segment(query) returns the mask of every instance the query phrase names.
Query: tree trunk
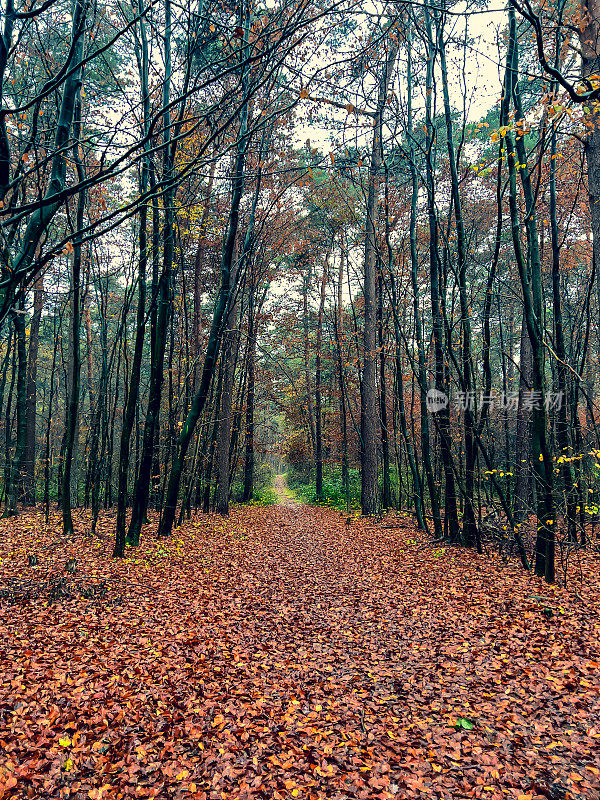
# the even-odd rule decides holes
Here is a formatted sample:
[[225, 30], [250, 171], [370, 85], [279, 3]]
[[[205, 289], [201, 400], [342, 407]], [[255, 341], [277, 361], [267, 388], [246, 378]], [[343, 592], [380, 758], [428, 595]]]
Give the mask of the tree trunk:
[[473, 508], [476, 451], [474, 427], [475, 423], [471, 399], [474, 384], [471, 345], [470, 309], [467, 294], [466, 268], [467, 264], [467, 246], [462, 211], [457, 160], [454, 144], [454, 135], [448, 83], [443, 26], [438, 20], [438, 44], [440, 55], [445, 120], [446, 124], [447, 143], [456, 231], [458, 270], [458, 282], [461, 316], [462, 343], [461, 376], [463, 387], [467, 401], [464, 406], [465, 476], [463, 529], [463, 541], [468, 546], [476, 545], [478, 553], [482, 553], [482, 546]]
[[304, 369], [306, 388], [306, 401], [308, 420], [309, 433], [313, 454], [316, 452], [316, 439], [315, 420], [313, 398], [311, 384], [310, 355], [310, 343], [309, 334], [310, 328], [309, 321], [308, 298], [308, 290], [311, 278], [311, 272], [308, 266], [307, 271], [303, 277], [303, 289], [302, 293], [303, 311], [303, 341]]
[[[4, 517], [16, 516], [18, 512], [17, 503], [23, 487], [23, 466], [26, 444], [26, 408], [27, 366], [24, 309], [21, 308], [12, 312], [16, 343], [16, 367], [17, 371], [16, 388], [16, 415], [17, 421], [16, 444], [14, 455], [9, 464], [7, 472], [8, 478], [6, 490], [6, 496], [7, 502]], [[10, 426], [10, 413], [7, 412], [6, 420], [7, 432]]]
[[[435, 387], [437, 392], [449, 399], [449, 387], [447, 381], [446, 362], [448, 355], [445, 349], [442, 309], [442, 291], [437, 219], [432, 158], [435, 135], [432, 113], [433, 77], [435, 46], [432, 38], [431, 21], [428, 8], [426, 6], [425, 15], [428, 44], [428, 56], [426, 74], [426, 172], [430, 259], [430, 288], [432, 319], [432, 327], [435, 361]], [[444, 527], [450, 541], [458, 541], [460, 537], [451, 445], [449, 407], [448, 402], [435, 416], [436, 426], [439, 433], [440, 449], [445, 480], [445, 510]]]
[[387, 57], [379, 81], [377, 109], [374, 116], [374, 128], [368, 181], [363, 292], [364, 297], [363, 370], [361, 389], [361, 506], [363, 515], [375, 515], [378, 510], [378, 461], [377, 457], [378, 433], [378, 402], [376, 374], [377, 370], [376, 283], [378, 202], [379, 174], [383, 159], [382, 132], [383, 115], [389, 86], [398, 50], [396, 41], [389, 41]]
[[[139, 212], [138, 300], [136, 320], [136, 333], [132, 366], [123, 413], [118, 472], [118, 486], [115, 553], [116, 557], [124, 557], [126, 538], [126, 511], [128, 495], [128, 480], [131, 436], [138, 406], [140, 381], [146, 319], [146, 278], [148, 258], [147, 225], [148, 203], [142, 202]], [[145, 136], [150, 122], [150, 109], [148, 79], [149, 60], [148, 49], [143, 13], [143, 0], [139, 0], [140, 52], [139, 56], [141, 91], [144, 114], [143, 131]], [[149, 159], [145, 156], [142, 162], [140, 177], [140, 195], [144, 195], [147, 191], [149, 179]], [[140, 538], [134, 538], [132, 543], [138, 544]]]
[[200, 354], [200, 320], [202, 311], [201, 302], [201, 297], [203, 258], [206, 245], [206, 234], [209, 217], [214, 179], [217, 161], [216, 144], [215, 142], [215, 152], [211, 164], [206, 190], [205, 203], [202, 214], [194, 263], [193, 304], [192, 339], [192, 351], [195, 362]]
[[[13, 333], [12, 328], [9, 328], [8, 337], [6, 341], [6, 350], [2, 366], [2, 370], [0, 380], [0, 420], [1, 422], [4, 403], [4, 395], [8, 373], [9, 365], [11, 361], [11, 355], [13, 352], [12, 344], [13, 340]], [[0, 503], [5, 499], [7, 470], [9, 459], [9, 448], [7, 443], [6, 450], [5, 479], [2, 493], [0, 493]], [[9, 433], [10, 429], [8, 408], [4, 418], [5, 434], [6, 441], [9, 442]], [[9, 392], [9, 400], [12, 393], [12, 385], [14, 377], [13, 372]]]
[[[556, 522], [553, 493], [553, 465], [547, 433], [546, 392], [544, 362], [544, 335], [542, 275], [533, 192], [523, 137], [516, 137], [516, 143], [509, 131], [505, 137], [509, 170], [509, 192], [511, 211], [511, 223], [515, 253], [523, 292], [525, 316], [532, 352], [532, 369], [533, 389], [540, 401], [533, 404], [531, 448], [536, 486], [538, 529], [536, 540], [535, 574], [546, 578], [547, 583], [553, 583], [555, 578], [555, 528]], [[518, 83], [518, 51], [514, 8], [509, 6], [509, 57], [507, 65], [512, 77], [509, 83], [514, 102], [516, 124], [523, 120]], [[516, 167], [517, 159], [520, 166], [520, 173], [527, 214], [527, 236], [532, 276], [530, 281], [521, 249], [516, 191]]]
[[37, 374], [39, 343], [39, 333], [44, 301], [43, 274], [39, 274], [34, 285], [34, 310], [30, 324], [27, 378], [26, 441], [24, 463], [24, 476], [25, 480], [24, 495], [24, 504], [29, 505], [35, 505], [36, 500], [35, 483], [36, 440], [37, 402]]
[[552, 122], [550, 157], [550, 200], [549, 211], [551, 231], [553, 304], [555, 343], [557, 360], [556, 369], [559, 402], [557, 411], [556, 434], [559, 452], [559, 461], [562, 476], [568, 541], [576, 541], [576, 492], [574, 472], [570, 458], [572, 451], [569, 435], [569, 426], [567, 412], [567, 372], [568, 366], [566, 354], [560, 285], [560, 257], [558, 227], [556, 208], [556, 170], [557, 146], [556, 125]]
[[[216, 471], [217, 485], [216, 512], [227, 517], [229, 511], [230, 483], [230, 453], [232, 426], [232, 417], [233, 397], [235, 373], [239, 340], [238, 321], [238, 304], [234, 301], [224, 322], [223, 342], [222, 353], [224, 376], [221, 397], [219, 429], [216, 458]], [[235, 265], [232, 269], [232, 281], [235, 285], [237, 275], [237, 269]]]
[[[148, 405], [144, 429], [141, 460], [133, 497], [132, 514], [126, 542], [132, 546], [139, 545], [142, 526], [146, 520], [150, 493], [150, 487], [162, 393], [164, 374], [164, 361], [169, 321], [172, 309], [172, 294], [174, 247], [174, 227], [173, 210], [174, 196], [173, 173], [174, 168], [171, 141], [170, 89], [171, 81], [171, 0], [165, 0], [165, 78], [163, 84], [163, 154], [162, 177], [167, 187], [163, 195], [163, 257], [162, 270], [157, 289], [157, 297], [152, 297], [152, 304], [156, 303], [156, 324], [151, 326], [153, 341], [151, 356], [151, 372]], [[158, 245], [154, 229], [153, 234], [153, 250], [156, 255]], [[150, 185], [153, 189], [154, 173], [150, 168], [149, 177]], [[153, 219], [155, 226], [157, 209], [153, 204]]]
[[327, 280], [329, 251], [325, 259], [321, 283], [320, 298], [317, 321], [316, 344], [315, 387], [315, 464], [316, 468], [315, 493], [318, 502], [322, 501], [323, 491], [323, 458], [322, 435], [322, 390], [321, 386], [322, 374], [322, 354], [323, 322], [325, 299], [325, 291]]
[[339, 401], [340, 429], [342, 448], [342, 465], [341, 476], [345, 494], [347, 515], [350, 513], [349, 461], [348, 446], [347, 416], [345, 374], [343, 363], [342, 345], [344, 341], [343, 328], [343, 283], [346, 259], [346, 248], [344, 238], [342, 233], [341, 243], [340, 262], [337, 289], [337, 299], [335, 321], [335, 329], [338, 381]]
[[232, 264], [236, 237], [239, 224], [239, 209], [244, 187], [244, 171], [248, 142], [249, 37], [251, 24], [251, 16], [247, 0], [239, 8], [240, 25], [244, 30], [243, 47], [239, 48], [242, 65], [241, 89], [244, 100], [240, 112], [240, 126], [237, 145], [230, 213], [221, 261], [221, 283], [206, 350], [200, 383], [178, 439], [177, 449], [171, 468], [166, 494], [165, 508], [158, 532], [159, 536], [170, 536], [175, 517], [181, 477], [187, 452], [195, 426], [206, 403], [221, 343], [223, 324], [235, 287], [232, 283]]
[[243, 502], [247, 503], [253, 498], [254, 488], [254, 422], [255, 388], [256, 333], [257, 321], [254, 316], [254, 294], [256, 289], [251, 268], [251, 275], [249, 291], [250, 295], [248, 311], [248, 335], [247, 358], [247, 382], [245, 428], [245, 456]]
[[531, 411], [526, 401], [526, 397], [532, 388], [532, 360], [531, 347], [524, 313], [523, 312], [521, 327], [519, 377], [519, 391], [516, 426], [515, 463], [515, 486], [514, 497], [515, 519], [520, 524], [527, 518], [530, 508], [530, 476], [531, 472], [530, 439]]
[[391, 497], [390, 462], [388, 427], [386, 376], [386, 365], [383, 323], [383, 279], [381, 262], [378, 272], [379, 283], [378, 292], [378, 308], [377, 315], [379, 362], [379, 401], [382, 453], [382, 489], [381, 502], [383, 510], [388, 510], [392, 506]]
[[[85, 292], [86, 298], [84, 304], [84, 325], [86, 337], [86, 351], [87, 383], [89, 407], [90, 430], [88, 448], [88, 454], [91, 450], [91, 444], [93, 439], [96, 414], [96, 397], [93, 376], [92, 340], [91, 317], [89, 302], [89, 282]], [[84, 505], [89, 508], [91, 500], [91, 485], [90, 481], [91, 469], [91, 464], [88, 456], [88, 463], [86, 474], [84, 493]]]
[[[76, 226], [76, 231], [73, 240], [72, 269], [72, 305], [70, 385], [65, 428], [66, 436], [63, 466], [61, 498], [64, 536], [70, 535], [74, 532], [71, 509], [72, 504], [71, 491], [73, 458], [75, 449], [79, 406], [81, 362], [80, 343], [81, 313], [81, 267], [82, 253], [81, 232], [83, 228], [86, 199], [86, 190], [81, 189], [78, 195]], [[77, 99], [75, 108], [73, 157], [79, 181], [84, 181], [85, 176], [79, 153], [79, 143], [81, 124], [81, 100]]]
[[[418, 199], [419, 189], [413, 135], [412, 93], [413, 89], [412, 66], [412, 32], [409, 28], [409, 48], [407, 70], [407, 100], [411, 186], [411, 199], [409, 231], [410, 247], [411, 283], [413, 294], [413, 309], [415, 332], [418, 354], [418, 377], [420, 402], [421, 444], [421, 453], [424, 471], [430, 498], [431, 511], [434, 525], [434, 537], [440, 540], [443, 536], [440, 512], [439, 493], [435, 485], [430, 453], [430, 439], [427, 400], [428, 385], [423, 334], [423, 325], [420, 306], [420, 295], [418, 277], [417, 226]], [[401, 362], [400, 342], [398, 336], [400, 328], [395, 319], [397, 346], [396, 363], [400, 381], [397, 391], [402, 393], [402, 397], [398, 396], [402, 430], [408, 452], [408, 442], [404, 410], [404, 401], [402, 385]], [[415, 507], [418, 500], [421, 507], [416, 519], [422, 518], [420, 524], [426, 530], [424, 492], [420, 478], [415, 470], [409, 456], [409, 461], [413, 475], [414, 490], [420, 492], [420, 498], [415, 497]]]

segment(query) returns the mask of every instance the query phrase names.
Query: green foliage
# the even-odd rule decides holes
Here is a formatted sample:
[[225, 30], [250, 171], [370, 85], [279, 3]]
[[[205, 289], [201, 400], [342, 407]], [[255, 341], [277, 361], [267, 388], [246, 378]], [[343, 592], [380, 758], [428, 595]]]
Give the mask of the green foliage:
[[[340, 470], [325, 466], [323, 480], [323, 498], [320, 505], [335, 508], [342, 511], [346, 509], [346, 497], [345, 488]], [[319, 504], [315, 495], [314, 482], [314, 470], [303, 470], [292, 467], [287, 474], [287, 481], [290, 488], [305, 502], [313, 504]], [[360, 474], [359, 469], [350, 469], [349, 474], [349, 483], [350, 505], [351, 509], [360, 509], [360, 493], [361, 489]]]
[[459, 717], [454, 727], [458, 730], [462, 729], [467, 730], [473, 730], [475, 726], [475, 722], [469, 719], [464, 717]]
[[[323, 475], [323, 498], [319, 504], [315, 492], [315, 473], [314, 468], [296, 465], [291, 465], [287, 477], [288, 486], [306, 503], [322, 505], [344, 511], [346, 510], [346, 492], [339, 466], [324, 466]], [[361, 486], [360, 469], [349, 469], [349, 484], [350, 508], [354, 510], [360, 509]], [[399, 484], [398, 473], [395, 467], [390, 467], [390, 478], [392, 497], [392, 503], [398, 496]], [[382, 479], [380, 475], [380, 493], [382, 490]]]
[[[273, 487], [273, 482], [275, 473], [273, 469], [269, 464], [265, 462], [256, 467], [254, 477], [254, 487], [253, 498], [251, 503], [263, 506], [276, 504], [277, 500], [277, 495]], [[237, 479], [232, 488], [232, 497], [234, 502], [242, 503], [243, 491], [243, 474], [238, 474]]]
[[264, 488], [256, 490], [254, 492], [252, 503], [263, 506], [269, 505], [273, 505], [277, 503], [277, 495], [273, 487], [264, 487]]

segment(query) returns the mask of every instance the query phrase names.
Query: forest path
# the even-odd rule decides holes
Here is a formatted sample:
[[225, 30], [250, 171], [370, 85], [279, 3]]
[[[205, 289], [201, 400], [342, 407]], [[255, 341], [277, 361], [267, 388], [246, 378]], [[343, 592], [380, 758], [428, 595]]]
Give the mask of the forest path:
[[289, 488], [284, 474], [277, 474], [274, 479], [273, 486], [277, 496], [277, 504], [289, 508], [294, 508], [302, 505], [301, 501], [295, 497]]
[[[196, 514], [169, 539], [156, 539], [156, 518], [144, 530], [140, 547], [121, 560], [113, 560], [114, 516], [103, 515], [97, 538], [76, 535], [54, 547], [60, 515], [45, 525], [42, 511], [0, 522], [0, 587], [15, 579], [33, 581], [53, 571], [63, 574], [66, 560], [75, 556], [80, 567], [73, 579], [106, 580], [106, 598], [47, 602], [42, 593], [22, 607], [0, 600], [0, 727], [10, 761], [0, 762], [0, 794], [4, 800], [39, 797], [78, 800], [135, 796], [198, 800], [373, 800], [410, 800], [600, 798], [600, 698], [597, 681], [600, 597], [599, 558], [583, 552], [585, 583], [576, 583], [577, 563], [569, 580], [579, 596], [525, 574], [516, 560], [504, 564], [492, 553], [480, 556], [466, 549], [432, 546], [407, 517], [389, 515], [382, 524], [346, 518], [333, 510], [297, 504], [236, 506], [228, 517]], [[81, 535], [89, 521], [84, 512], [76, 513], [76, 530]], [[40, 553], [39, 567], [27, 568], [28, 552]]]

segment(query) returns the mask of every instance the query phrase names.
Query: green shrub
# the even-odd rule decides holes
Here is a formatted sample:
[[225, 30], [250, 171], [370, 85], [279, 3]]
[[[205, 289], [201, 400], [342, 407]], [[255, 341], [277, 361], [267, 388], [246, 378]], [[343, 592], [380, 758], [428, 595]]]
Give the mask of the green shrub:
[[[342, 480], [341, 470], [327, 466], [325, 466], [323, 472], [323, 494], [320, 505], [335, 508], [342, 511], [346, 510], [346, 493], [344, 484]], [[304, 470], [298, 470], [291, 467], [286, 477], [289, 487], [305, 502], [312, 504], [318, 504], [314, 484], [315, 478], [313, 470], [308, 473]], [[349, 484], [350, 508], [355, 509], [360, 509], [360, 471], [356, 469], [349, 469]]]
[[[346, 510], [346, 492], [341, 473], [341, 467], [325, 465], [323, 472], [323, 492], [322, 501], [318, 503], [315, 492], [315, 470], [297, 469], [291, 466], [286, 476], [289, 487], [305, 502], [312, 504], [318, 504], [344, 511]], [[355, 510], [360, 509], [361, 485], [360, 469], [349, 469], [349, 489], [350, 509]], [[390, 479], [393, 504], [398, 496], [398, 471], [393, 465], [390, 469]], [[379, 481], [380, 495], [382, 491], [382, 478], [380, 474]], [[404, 477], [404, 485], [406, 488], [406, 481]]]
[[[277, 502], [277, 496], [273, 487], [274, 469], [267, 463], [265, 462], [255, 467], [254, 478], [254, 489], [252, 502], [262, 505], [270, 505]], [[237, 478], [232, 487], [232, 498], [234, 502], [241, 503], [243, 496], [243, 471], [241, 475], [238, 472]]]
[[255, 490], [253, 497], [253, 503], [260, 505], [269, 505], [276, 504], [278, 499], [275, 490], [271, 487], [265, 487], [259, 490]]

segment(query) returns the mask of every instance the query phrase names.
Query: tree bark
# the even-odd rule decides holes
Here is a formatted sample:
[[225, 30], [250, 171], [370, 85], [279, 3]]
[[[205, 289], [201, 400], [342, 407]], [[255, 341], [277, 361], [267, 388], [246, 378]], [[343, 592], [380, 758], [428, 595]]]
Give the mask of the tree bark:
[[[81, 269], [82, 253], [81, 232], [83, 228], [86, 199], [86, 189], [81, 189], [78, 195], [76, 218], [76, 230], [73, 239], [72, 270], [72, 296], [71, 343], [72, 347], [70, 367], [70, 386], [65, 427], [66, 436], [62, 477], [61, 499], [64, 536], [74, 533], [71, 509], [72, 505], [71, 489], [73, 460], [75, 449], [78, 426], [81, 362], [80, 342], [81, 324]], [[73, 157], [79, 181], [85, 180], [84, 170], [79, 153], [79, 144], [81, 124], [81, 100], [77, 99], [75, 108]]]
[[329, 251], [325, 259], [320, 291], [320, 300], [317, 319], [316, 344], [315, 387], [315, 464], [316, 468], [315, 493], [318, 503], [322, 500], [323, 492], [323, 454], [322, 431], [322, 354], [323, 322], [325, 299], [325, 290], [328, 277], [328, 265]]
[[[429, 8], [424, 8], [428, 46], [428, 56], [426, 73], [426, 179], [430, 258], [430, 289], [435, 366], [435, 389], [448, 397], [449, 389], [447, 379], [445, 347], [442, 308], [442, 291], [438, 228], [435, 198], [435, 189], [432, 158], [432, 153], [435, 140], [435, 131], [432, 114], [433, 70], [436, 47], [433, 41]], [[449, 403], [436, 414], [436, 426], [439, 433], [440, 449], [445, 481], [445, 510], [444, 527], [449, 541], [459, 541], [460, 533], [453, 466], [450, 433]]]
[[[511, 224], [515, 254], [523, 292], [525, 316], [532, 352], [532, 368], [533, 390], [539, 395], [539, 403], [533, 403], [531, 431], [531, 448], [536, 486], [538, 529], [536, 540], [535, 574], [544, 577], [548, 583], [553, 583], [555, 578], [555, 528], [556, 522], [553, 493], [553, 466], [547, 433], [546, 388], [544, 359], [543, 291], [538, 236], [533, 193], [523, 138], [518, 136], [513, 144], [512, 132], [508, 132], [505, 137], [509, 170], [509, 192], [511, 211]], [[518, 49], [514, 8], [509, 5], [509, 57], [506, 64], [511, 74], [510, 86], [515, 108], [516, 125], [523, 119], [518, 83]], [[520, 165], [520, 173], [527, 214], [527, 235], [531, 276], [530, 280], [521, 248], [516, 192], [516, 168], [517, 158]]]
[[34, 309], [30, 325], [29, 346], [27, 377], [26, 440], [24, 462], [24, 504], [29, 505], [35, 505], [36, 500], [35, 481], [36, 447], [37, 397], [37, 375], [39, 344], [39, 335], [44, 299], [43, 277], [41, 273], [34, 284]]
[[188, 448], [197, 422], [206, 403], [221, 343], [223, 323], [236, 286], [232, 284], [232, 264], [236, 237], [239, 224], [239, 209], [244, 187], [244, 171], [248, 142], [249, 37], [251, 24], [251, 16], [248, 1], [240, 5], [240, 25], [244, 30], [243, 45], [240, 50], [242, 65], [241, 91], [244, 98], [240, 113], [240, 128], [238, 137], [230, 212], [221, 261], [221, 283], [206, 350], [200, 383], [178, 439], [177, 449], [171, 468], [166, 494], [164, 511], [159, 528], [158, 535], [162, 537], [171, 535], [176, 512], [181, 476]]
[[[220, 514], [226, 517], [229, 513], [230, 481], [230, 452], [232, 425], [233, 392], [239, 340], [238, 319], [238, 304], [234, 300], [224, 323], [222, 354], [224, 375], [221, 396], [219, 431], [217, 443], [216, 464], [217, 492], [215, 510]], [[236, 284], [237, 269], [235, 265], [232, 269], [232, 283]], [[235, 254], [233, 260], [235, 264]]]
[[448, 78], [442, 25], [438, 17], [438, 45], [440, 56], [445, 121], [446, 125], [447, 143], [456, 231], [458, 271], [458, 282], [461, 316], [462, 343], [461, 364], [461, 377], [467, 401], [464, 410], [465, 476], [463, 531], [463, 541], [468, 546], [476, 545], [478, 553], [483, 552], [473, 506], [474, 492], [476, 448], [474, 433], [475, 422], [473, 409], [470, 399], [473, 393], [473, 367], [471, 353], [471, 337], [470, 310], [467, 295], [466, 269], [467, 265], [467, 246], [463, 219], [457, 160], [454, 144], [454, 134], [449, 94]]
[[[126, 540], [126, 514], [131, 435], [138, 406], [141, 369], [146, 321], [146, 278], [148, 258], [147, 224], [148, 204], [144, 201], [140, 206], [138, 244], [139, 249], [138, 264], [138, 299], [136, 321], [136, 333], [133, 359], [126, 400], [124, 405], [118, 471], [118, 485], [115, 556], [123, 558]], [[143, 135], [147, 132], [150, 121], [150, 108], [148, 78], [149, 65], [148, 46], [144, 20], [142, 16], [139, 22], [140, 36], [136, 46], [140, 51], [138, 56], [143, 110]], [[140, 178], [140, 193], [142, 197], [148, 189], [149, 169], [148, 156], [142, 159]], [[139, 0], [138, 12], [141, 16], [143, 9], [143, 0]], [[139, 538], [134, 538], [132, 543], [138, 544]]]
[[[18, 512], [18, 501], [23, 485], [23, 466], [26, 443], [26, 403], [27, 367], [24, 308], [13, 310], [12, 315], [15, 333], [16, 355], [16, 369], [17, 373], [16, 384], [16, 419], [17, 427], [15, 452], [7, 468], [6, 506], [4, 516], [9, 517], [16, 516]], [[6, 420], [7, 430], [7, 442], [10, 423], [10, 414], [7, 410]]]
[[377, 299], [376, 284], [378, 199], [379, 175], [383, 159], [382, 131], [383, 115], [389, 86], [398, 50], [398, 44], [390, 40], [382, 74], [379, 79], [378, 98], [374, 121], [374, 127], [368, 181], [368, 193], [366, 211], [366, 225], [363, 292], [364, 300], [363, 361], [363, 372], [361, 386], [361, 503], [362, 513], [367, 516], [376, 514], [378, 510], [378, 460], [377, 456], [378, 438], [377, 351], [377, 330], [376, 321]]
[[386, 367], [383, 316], [383, 295], [384, 291], [382, 266], [380, 262], [378, 273], [379, 282], [378, 295], [377, 326], [378, 330], [379, 365], [379, 403], [381, 434], [382, 456], [382, 484], [381, 505], [384, 510], [388, 510], [392, 506], [391, 495], [390, 462], [387, 404]]
[[[144, 429], [141, 460], [133, 497], [132, 515], [125, 542], [133, 546], [139, 545], [142, 526], [146, 520], [150, 494], [150, 485], [155, 454], [155, 442], [158, 425], [164, 375], [164, 362], [169, 321], [172, 310], [172, 296], [174, 245], [174, 227], [173, 210], [174, 196], [173, 173], [173, 152], [171, 145], [170, 89], [171, 85], [171, 0], [165, 0], [165, 76], [163, 84], [163, 154], [162, 177], [167, 187], [163, 195], [163, 250], [162, 269], [156, 296], [151, 299], [156, 305], [156, 322], [151, 327], [153, 338], [153, 345], [151, 353], [151, 372], [148, 405]], [[157, 252], [158, 242], [153, 234], [153, 252]], [[154, 183], [152, 168], [149, 174], [151, 189]], [[153, 219], [155, 225], [157, 208], [153, 204]]]
[[254, 276], [252, 266], [251, 268], [249, 294], [248, 319], [247, 374], [246, 408], [245, 419], [245, 452], [244, 475], [243, 503], [247, 503], [252, 499], [254, 491], [254, 423], [256, 336], [257, 321], [254, 312], [254, 297], [256, 289], [254, 282]]

